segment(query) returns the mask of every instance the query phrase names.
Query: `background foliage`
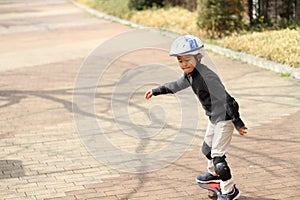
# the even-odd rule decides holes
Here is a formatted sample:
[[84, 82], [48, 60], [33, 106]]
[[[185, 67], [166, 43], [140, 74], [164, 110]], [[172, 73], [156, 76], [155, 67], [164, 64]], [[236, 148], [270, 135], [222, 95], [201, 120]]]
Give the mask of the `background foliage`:
[[[170, 2], [176, 3], [175, 0], [168, 0], [169, 5], [166, 5], [166, 1], [164, 1], [164, 7], [159, 8], [155, 7], [150, 8], [139, 11], [129, 9], [129, 0], [76, 0], [79, 2], [86, 4], [103, 12], [147, 26], [163, 29], [183, 34], [192, 34], [196, 35], [206, 42], [213, 43], [230, 49], [254, 55], [281, 63], [289, 65], [293, 67], [300, 68], [300, 31], [299, 24], [293, 20], [290, 26], [279, 26], [278, 24], [274, 24], [270, 27], [263, 16], [257, 19], [256, 23], [249, 24], [244, 24], [245, 17], [243, 18], [241, 27], [246, 29], [239, 28], [238, 31], [228, 30], [224, 31], [225, 33], [217, 35], [210, 30], [203, 28], [199, 28], [199, 11], [192, 12], [186, 8], [186, 5], [180, 4], [184, 7], [172, 6]], [[240, 12], [239, 8], [229, 12], [237, 13]], [[193, 1], [191, 0], [176, 0], [178, 1]], [[218, 30], [222, 31], [223, 29]]]
[[130, 9], [141, 10], [142, 10], [154, 7], [162, 7], [163, 5], [163, 0], [129, 0], [128, 5]]
[[232, 32], [242, 30], [244, 25], [243, 19], [244, 5], [244, 0], [199, 0], [198, 13], [198, 19], [197, 23], [200, 28], [206, 31], [209, 36], [214, 37], [220, 37], [224, 35], [228, 35]]

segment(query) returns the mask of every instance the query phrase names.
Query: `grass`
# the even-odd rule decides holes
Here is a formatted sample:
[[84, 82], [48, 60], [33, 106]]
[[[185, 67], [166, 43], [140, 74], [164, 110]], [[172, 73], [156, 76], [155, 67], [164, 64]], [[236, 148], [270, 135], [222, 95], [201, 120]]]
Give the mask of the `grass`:
[[292, 74], [287, 72], [285, 73], [281, 73], [281, 77], [290, 77], [291, 75]]
[[261, 32], [248, 32], [241, 34], [237, 34], [219, 39], [215, 40], [209, 39], [206, 34], [199, 29], [196, 24], [197, 20], [197, 12], [191, 12], [185, 9], [177, 7], [173, 7], [157, 9], [150, 9], [142, 11], [130, 11], [127, 6], [129, 0], [76, 0], [79, 2], [94, 8], [102, 12], [135, 22], [145, 26], [148, 26], [176, 32], [182, 34], [191, 34], [196, 35], [206, 42], [211, 43], [234, 50], [250, 54], [280, 63], [289, 65], [296, 68], [300, 68], [300, 29], [296, 30], [291, 30], [287, 29]]
[[295, 30], [283, 29], [285, 30], [269, 31], [248, 33], [241, 35], [226, 37], [216, 42], [221, 46], [253, 55], [264, 58], [284, 64], [290, 65], [299, 69], [300, 65], [300, 30]]
[[[170, 8], [151, 10], [147, 10], [136, 12], [131, 16], [130, 20], [136, 23], [142, 24], [146, 26], [164, 29], [168, 30], [182, 34], [199, 34], [198, 31], [196, 23], [194, 23], [197, 19], [197, 14], [178, 7], [170, 7]], [[174, 13], [171, 15], [169, 14]]]
[[90, 7], [105, 13], [111, 15], [121, 18], [126, 19], [130, 19], [131, 12], [128, 7], [128, 0], [75, 0], [78, 2], [82, 4], [84, 4]]

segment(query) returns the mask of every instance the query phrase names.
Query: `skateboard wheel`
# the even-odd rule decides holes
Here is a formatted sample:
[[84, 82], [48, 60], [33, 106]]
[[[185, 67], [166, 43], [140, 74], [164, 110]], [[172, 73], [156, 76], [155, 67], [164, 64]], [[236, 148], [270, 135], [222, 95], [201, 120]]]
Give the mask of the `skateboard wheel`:
[[208, 192], [208, 197], [212, 199], [214, 199], [218, 196], [217, 195], [215, 192], [211, 191]]

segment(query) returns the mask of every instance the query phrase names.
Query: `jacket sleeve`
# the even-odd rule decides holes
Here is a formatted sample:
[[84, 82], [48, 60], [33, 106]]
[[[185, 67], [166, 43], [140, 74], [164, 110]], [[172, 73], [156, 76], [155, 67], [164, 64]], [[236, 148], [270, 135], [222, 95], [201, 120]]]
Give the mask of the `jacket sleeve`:
[[233, 122], [235, 127], [237, 130], [245, 126], [245, 125], [241, 119], [240, 117], [239, 110], [239, 106], [238, 104], [233, 97], [232, 97], [227, 93], [226, 105], [226, 109], [227, 113], [231, 118], [232, 116], [232, 122]]
[[152, 89], [152, 94], [155, 96], [162, 94], [175, 93], [186, 88], [190, 86], [189, 82], [187, 80], [186, 75], [184, 75], [176, 81], [170, 82], [158, 87], [154, 89]]

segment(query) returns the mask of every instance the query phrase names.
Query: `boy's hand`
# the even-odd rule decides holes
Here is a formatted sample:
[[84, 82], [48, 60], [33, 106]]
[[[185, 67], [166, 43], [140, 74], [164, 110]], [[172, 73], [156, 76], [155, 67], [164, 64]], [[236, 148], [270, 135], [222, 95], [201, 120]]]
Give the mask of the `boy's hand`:
[[145, 93], [145, 98], [148, 99], [149, 99], [153, 96], [152, 91], [151, 89], [149, 90]]
[[245, 126], [243, 127], [239, 129], [238, 128], [238, 132], [240, 135], [244, 135], [247, 134], [247, 129], [249, 129]]

